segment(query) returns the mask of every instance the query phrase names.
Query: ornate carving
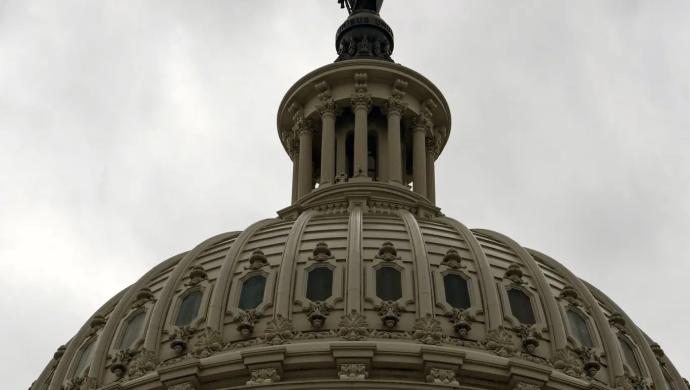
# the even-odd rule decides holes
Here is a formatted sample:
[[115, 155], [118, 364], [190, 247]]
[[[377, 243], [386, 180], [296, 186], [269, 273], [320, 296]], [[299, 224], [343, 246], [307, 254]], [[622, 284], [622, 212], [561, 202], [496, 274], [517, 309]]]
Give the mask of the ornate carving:
[[415, 339], [422, 343], [436, 345], [440, 344], [444, 338], [443, 331], [439, 321], [432, 317], [431, 314], [426, 314], [425, 316], [416, 320], [413, 334]]
[[459, 384], [458, 380], [456, 379], [456, 375], [455, 371], [449, 369], [431, 368], [429, 372], [426, 377], [427, 383], [430, 383], [440, 385], [457, 387]]
[[512, 334], [502, 327], [489, 331], [486, 337], [481, 344], [488, 350], [492, 351], [497, 355], [505, 357], [515, 356], [517, 349], [513, 340]]
[[565, 286], [560, 293], [558, 297], [566, 301], [571, 305], [579, 307], [583, 305], [581, 299], [580, 301], [579, 295], [577, 291], [574, 287], [570, 286]]
[[146, 303], [154, 301], [154, 295], [151, 289], [147, 287], [142, 287], [138, 292], [135, 300], [132, 304], [132, 309], [136, 309], [141, 307], [145, 305]]
[[457, 250], [452, 248], [446, 252], [446, 253], [441, 264], [453, 269], [462, 269], [467, 267], [462, 264], [462, 259]]
[[271, 321], [269, 321], [266, 327], [264, 338], [267, 344], [274, 345], [283, 344], [294, 338], [294, 328], [291, 320], [287, 319], [278, 313]]
[[115, 352], [111, 357], [111, 362], [110, 371], [116, 375], [116, 377], [120, 379], [124, 377], [127, 371], [128, 367], [130, 363], [133, 359], [136, 354], [136, 352], [129, 349], [123, 349]]
[[651, 382], [645, 378], [634, 376], [626, 375], [615, 377], [614, 388], [617, 390], [650, 390], [654, 387]]
[[682, 378], [685, 385], [688, 390], [690, 390], [690, 383], [686, 378]]
[[666, 364], [665, 359], [664, 361], [665, 354], [663, 350], [658, 343], [651, 343], [650, 347], [656, 358], [660, 366], [665, 366]]
[[104, 316], [99, 314], [95, 314], [92, 318], [90, 322], [90, 335], [94, 334], [106, 324], [106, 320]]
[[240, 333], [242, 337], [247, 338], [252, 334], [258, 317], [256, 312], [253, 310], [249, 310], [245, 311], [241, 309], [238, 314], [237, 319], [239, 323], [237, 329]]
[[330, 307], [327, 303], [322, 301], [316, 302], [310, 302], [306, 309], [307, 316], [310, 323], [313, 329], [321, 329], [330, 313]]
[[365, 364], [361, 363], [350, 363], [339, 365], [339, 369], [338, 376], [340, 380], [365, 380], [368, 375]]
[[397, 256], [397, 251], [393, 243], [389, 241], [385, 241], [381, 246], [378, 251], [378, 255], [375, 256], [376, 259], [380, 259], [386, 261], [391, 261], [400, 260], [400, 256]]
[[622, 314], [618, 313], [612, 313], [609, 318], [609, 321], [610, 325], [614, 327], [623, 333], [626, 333], [626, 321]]
[[156, 356], [155, 351], [148, 350], [143, 348], [130, 363], [129, 368], [128, 376], [133, 379], [133, 378], [137, 378], [155, 370], [157, 365]]
[[531, 355], [535, 355], [537, 347], [539, 346], [539, 338], [541, 337], [541, 333], [538, 331], [534, 325], [526, 325], [522, 324], [514, 329], [522, 341], [522, 345], [525, 352]]
[[316, 244], [316, 245], [312, 253], [313, 257], [309, 257], [309, 260], [320, 262], [326, 261], [334, 258], [331, 253], [331, 251], [328, 246], [326, 242], [320, 242]]
[[271, 384], [280, 381], [280, 376], [275, 368], [263, 368], [259, 369], [255, 369], [251, 371], [251, 376], [250, 380], [246, 383], [248, 386], [265, 385]]
[[256, 249], [251, 255], [249, 260], [249, 264], [246, 269], [254, 270], [258, 270], [269, 265], [267, 258], [264, 253], [261, 249]]
[[407, 103], [404, 103], [403, 100], [406, 94], [406, 89], [408, 85], [408, 82], [401, 79], [397, 79], [393, 84], [391, 96], [387, 102], [385, 108], [390, 113], [396, 113], [399, 115], [403, 113], [407, 106]]
[[171, 342], [170, 346], [175, 352], [175, 354], [179, 356], [186, 352], [188, 346], [188, 342], [196, 331], [193, 327], [186, 326], [184, 327], [175, 327], [172, 333], [169, 338]]
[[601, 359], [598, 353], [592, 349], [584, 346], [579, 348], [575, 351], [583, 363], [583, 368], [586, 375], [590, 377], [594, 377], [601, 368]]
[[526, 283], [523, 279], [524, 274], [519, 264], [514, 263], [509, 266], [504, 275], [504, 278], [509, 280], [515, 284], [521, 285]]
[[78, 377], [66, 381], [62, 386], [62, 390], [92, 390], [97, 388], [97, 379], [90, 377]]
[[377, 308], [383, 324], [384, 328], [392, 329], [396, 327], [398, 322], [400, 318], [401, 310], [397, 302], [393, 301], [382, 301]]
[[557, 351], [551, 359], [552, 366], [570, 376], [577, 377], [579, 378], [583, 376], [583, 365], [581, 361], [576, 353], [567, 348], [565, 348]]
[[59, 362], [66, 350], [66, 346], [65, 345], [61, 345], [56, 351], [53, 356], [54, 360], [57, 362]]
[[294, 134], [298, 136], [304, 133], [310, 133], [314, 130], [310, 119], [305, 117], [303, 108], [298, 102], [294, 102], [289, 106], [288, 110], [292, 116], [293, 121], [293, 125], [292, 129]]
[[339, 324], [338, 331], [339, 336], [346, 340], [352, 341], [365, 340], [369, 332], [368, 324], [364, 315], [354, 310], [352, 312], [346, 315], [342, 316]]
[[335, 101], [332, 99], [332, 95], [330, 87], [326, 81], [322, 81], [315, 84], [315, 88], [318, 92], [318, 97], [321, 102], [317, 109], [322, 116], [326, 114], [334, 114], [336, 107]]
[[192, 384], [188, 382], [183, 382], [185, 383], [180, 383], [168, 386], [167, 390], [195, 390], [195, 388]]
[[195, 286], [208, 279], [207, 273], [201, 265], [196, 265], [191, 267], [189, 275], [189, 281], [184, 286]]
[[371, 94], [368, 91], [368, 75], [365, 73], [356, 73], [354, 77], [355, 81], [354, 88], [355, 86], [355, 92], [351, 96], [351, 104], [353, 109], [362, 108], [366, 109], [367, 111], [371, 108], [372, 100]]
[[192, 349], [192, 355], [199, 358], [204, 358], [212, 355], [222, 350], [224, 341], [220, 332], [211, 328], [207, 327], [197, 340]]
[[513, 390], [541, 390], [542, 388], [543, 387], [534, 384], [523, 382], [519, 382], [514, 385]]
[[471, 328], [471, 322], [475, 318], [470, 314], [468, 310], [453, 308], [451, 312], [447, 313], [447, 315], [450, 319], [454, 326], [456, 333], [463, 339], [467, 337]]

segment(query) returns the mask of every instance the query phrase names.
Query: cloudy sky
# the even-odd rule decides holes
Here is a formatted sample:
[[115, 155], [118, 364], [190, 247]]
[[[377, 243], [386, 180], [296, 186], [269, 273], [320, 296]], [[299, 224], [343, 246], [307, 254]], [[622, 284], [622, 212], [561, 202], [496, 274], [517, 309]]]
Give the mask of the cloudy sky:
[[[346, 16], [333, 0], [277, 1], [273, 0], [0, 0], [0, 288], [0, 333], [6, 358], [0, 369], [4, 388], [27, 388], [60, 345], [66, 342], [103, 302], [158, 263], [220, 232], [239, 230], [289, 204], [291, 165], [278, 140], [274, 116], [283, 93], [303, 74], [334, 59], [333, 32]], [[687, 288], [690, 266], [690, 3], [686, 0], [520, 0], [388, 0], [382, 13], [396, 32], [395, 60], [428, 76], [446, 95], [454, 115], [451, 139], [437, 165], [438, 201], [444, 212], [471, 227], [494, 229], [556, 258], [614, 299], [660, 344], [685, 376], [690, 375], [690, 293]]]

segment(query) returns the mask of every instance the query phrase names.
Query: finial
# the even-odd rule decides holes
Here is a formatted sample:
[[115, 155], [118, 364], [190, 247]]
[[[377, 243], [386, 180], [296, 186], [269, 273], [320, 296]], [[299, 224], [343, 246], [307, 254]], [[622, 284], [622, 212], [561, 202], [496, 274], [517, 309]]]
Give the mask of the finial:
[[383, 3], [383, 0], [338, 0], [341, 8], [346, 8], [350, 14], [365, 10], [374, 12], [379, 13]]

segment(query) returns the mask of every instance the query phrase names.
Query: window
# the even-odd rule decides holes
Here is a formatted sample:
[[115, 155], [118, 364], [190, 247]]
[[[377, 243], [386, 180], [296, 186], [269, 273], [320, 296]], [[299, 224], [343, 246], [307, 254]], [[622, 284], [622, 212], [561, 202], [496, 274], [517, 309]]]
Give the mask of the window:
[[628, 367], [633, 371], [634, 375], [638, 376], [642, 376], [642, 371], [638, 362], [634, 351], [632, 346], [628, 340], [623, 337], [619, 335], [618, 338], [623, 354], [624, 359]]
[[519, 320], [522, 324], [531, 325], [535, 324], [536, 321], [530, 297], [520, 289], [513, 288], [508, 291], [508, 295], [510, 307], [513, 316]]
[[95, 341], [92, 341], [82, 349], [74, 374], [74, 377], [79, 377], [86, 376], [88, 367], [90, 366], [91, 360], [91, 356], [96, 343]]
[[396, 301], [402, 297], [401, 282], [401, 274], [397, 269], [390, 267], [381, 267], [376, 272], [376, 295], [381, 299], [385, 301]]
[[310, 271], [307, 275], [307, 286], [306, 297], [312, 301], [323, 301], [327, 299], [332, 295], [333, 273], [331, 269], [324, 267], [319, 267]]
[[187, 326], [191, 324], [193, 320], [197, 317], [199, 309], [201, 304], [202, 294], [200, 290], [195, 290], [184, 297], [180, 306], [175, 323], [176, 326], [181, 327]]
[[444, 282], [446, 301], [452, 306], [458, 309], [466, 309], [471, 306], [467, 281], [459, 275], [455, 274], [449, 274], [444, 276]]
[[263, 300], [264, 291], [266, 282], [266, 277], [259, 275], [251, 277], [244, 281], [242, 288], [238, 307], [243, 310], [248, 310], [255, 309]]
[[593, 347], [593, 343], [592, 339], [586, 319], [579, 313], [573, 310], [568, 309], [566, 313], [571, 330], [576, 340], [582, 345], [591, 348]]
[[144, 323], [145, 315], [144, 311], [138, 313], [130, 319], [127, 322], [124, 334], [121, 340], [120, 339], [119, 349], [125, 349], [131, 347], [137, 340], [140, 336]]

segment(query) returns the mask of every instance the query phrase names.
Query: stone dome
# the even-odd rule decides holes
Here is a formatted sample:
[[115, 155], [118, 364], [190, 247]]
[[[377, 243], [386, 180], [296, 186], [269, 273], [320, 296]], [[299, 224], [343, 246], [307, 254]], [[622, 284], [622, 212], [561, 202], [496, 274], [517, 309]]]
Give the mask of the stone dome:
[[434, 201], [434, 165], [450, 133], [450, 110], [441, 92], [428, 79], [403, 66], [378, 59], [351, 59], [330, 64], [306, 75], [289, 90], [278, 109], [278, 129], [281, 141], [293, 160], [293, 203], [273, 218], [258, 221], [244, 230], [219, 234], [160, 264], [102, 306], [54, 356], [32, 386], [31, 390], [120, 389], [228, 389], [258, 386], [279, 389], [433, 389], [449, 387], [472, 389], [562, 389], [683, 390], [687, 385], [658, 345], [638, 328], [612, 300], [545, 254], [523, 247], [505, 235], [488, 230], [469, 228], [442, 213]]

